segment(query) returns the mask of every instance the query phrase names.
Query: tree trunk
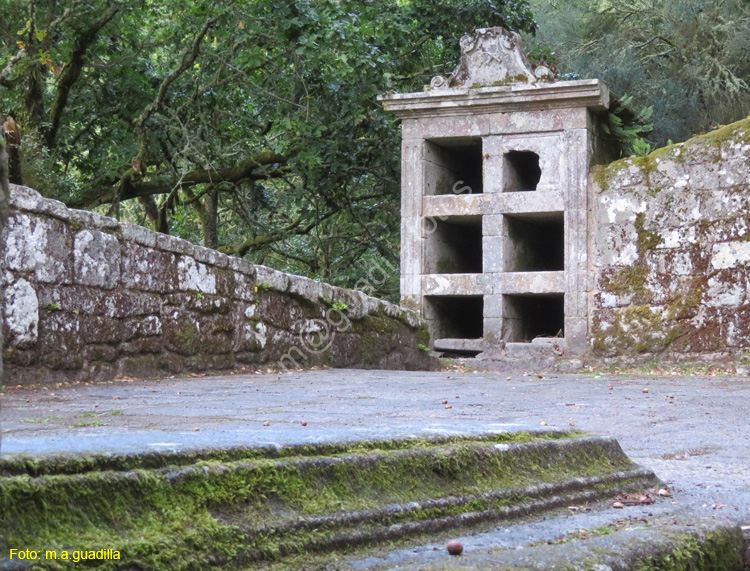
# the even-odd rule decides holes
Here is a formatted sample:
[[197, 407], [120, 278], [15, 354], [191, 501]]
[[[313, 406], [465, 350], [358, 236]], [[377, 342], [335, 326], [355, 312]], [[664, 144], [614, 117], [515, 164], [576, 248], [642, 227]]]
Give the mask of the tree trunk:
[[159, 209], [153, 196], [143, 196], [138, 198], [138, 200], [143, 207], [146, 215], [154, 231], [158, 231], [159, 225]]
[[203, 222], [204, 246], [209, 248], [218, 249], [218, 190], [213, 188], [205, 197], [204, 201], [206, 214], [202, 221]]
[[3, 124], [4, 132], [4, 140], [6, 147], [7, 154], [5, 158], [5, 164], [4, 169], [9, 182], [18, 185], [23, 184], [21, 169], [20, 152], [19, 148], [21, 140], [20, 134], [17, 126], [13, 118], [9, 116]]

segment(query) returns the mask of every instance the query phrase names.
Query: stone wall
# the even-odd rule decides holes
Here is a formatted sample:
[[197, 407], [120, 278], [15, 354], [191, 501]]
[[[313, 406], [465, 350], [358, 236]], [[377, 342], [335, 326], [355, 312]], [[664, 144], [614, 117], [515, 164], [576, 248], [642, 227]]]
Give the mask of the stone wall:
[[11, 213], [4, 235], [5, 385], [33, 384], [72, 380], [104, 380], [123, 376], [134, 377], [264, 366], [287, 368], [318, 365], [371, 368], [428, 368], [432, 361], [418, 345], [428, 343], [426, 330], [416, 314], [356, 291], [342, 289], [302, 277], [286, 274], [140, 227], [84, 211], [69, 210], [61, 202], [45, 199], [29, 188], [12, 186]]
[[742, 359], [750, 343], [750, 120], [744, 120], [683, 143], [660, 149], [648, 156], [621, 160], [594, 170], [590, 186], [593, 190], [592, 232], [590, 247], [593, 274], [590, 333], [594, 353], [602, 356], [633, 355], [664, 357], [673, 360], [686, 360], [728, 357]]

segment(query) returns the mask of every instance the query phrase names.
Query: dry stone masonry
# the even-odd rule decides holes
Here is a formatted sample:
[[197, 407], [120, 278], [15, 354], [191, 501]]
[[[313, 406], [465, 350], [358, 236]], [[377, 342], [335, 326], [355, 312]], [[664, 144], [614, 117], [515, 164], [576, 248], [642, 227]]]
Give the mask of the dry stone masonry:
[[592, 215], [594, 231], [591, 237], [592, 267], [595, 290], [592, 300], [591, 344], [596, 354], [608, 357], [625, 355], [668, 356], [677, 359], [733, 358], [746, 363], [750, 343], [750, 120], [743, 120], [710, 133], [657, 151], [648, 156], [624, 159], [594, 170], [591, 179], [594, 208]]
[[495, 355], [527, 354], [531, 350], [582, 353], [587, 349], [589, 288], [587, 239], [589, 233], [587, 175], [591, 164], [602, 154], [596, 113], [609, 108], [609, 92], [598, 80], [554, 81], [547, 67], [533, 69], [520, 48], [520, 37], [501, 28], [490, 28], [461, 39], [462, 61], [449, 78], [437, 77], [424, 92], [381, 96], [385, 108], [402, 118], [402, 251], [401, 284], [402, 304], [421, 313], [428, 322], [435, 349], [455, 353]]
[[30, 188], [11, 186], [11, 214], [4, 233], [5, 384], [34, 384], [71, 380], [99, 380], [125, 376], [147, 376], [267, 365], [284, 369], [322, 365], [374, 368], [428, 368], [432, 362], [419, 345], [427, 343], [427, 332], [417, 314], [353, 290], [341, 289], [303, 277], [286, 274], [127, 223], [84, 211], [69, 210], [58, 201], [45, 199]]

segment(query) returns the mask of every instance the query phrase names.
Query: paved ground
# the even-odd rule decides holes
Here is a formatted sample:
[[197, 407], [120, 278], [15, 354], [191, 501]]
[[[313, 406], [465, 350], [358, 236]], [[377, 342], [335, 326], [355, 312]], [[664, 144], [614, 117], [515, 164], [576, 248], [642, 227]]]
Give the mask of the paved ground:
[[723, 377], [652, 377], [575, 375], [514, 375], [446, 372], [436, 373], [377, 371], [329, 370], [283, 374], [265, 374], [108, 383], [31, 390], [10, 389], [2, 399], [2, 455], [78, 452], [128, 452], [146, 450], [178, 450], [217, 446], [300, 443], [465, 432], [481, 433], [543, 426], [581, 429], [598, 434], [616, 436], [631, 459], [652, 469], [676, 490], [674, 502], [693, 506], [711, 515], [738, 516], [743, 522], [750, 519], [750, 379]]

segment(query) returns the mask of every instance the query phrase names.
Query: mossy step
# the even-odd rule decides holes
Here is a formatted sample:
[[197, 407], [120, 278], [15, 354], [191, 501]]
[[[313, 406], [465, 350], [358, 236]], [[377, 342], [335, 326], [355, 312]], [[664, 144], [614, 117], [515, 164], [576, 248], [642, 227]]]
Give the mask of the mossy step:
[[[738, 524], [730, 521], [701, 521], [678, 523], [671, 517], [665, 521], [654, 521], [647, 525], [630, 525], [619, 531], [586, 539], [561, 539], [558, 543], [527, 546], [521, 549], [485, 549], [476, 552], [466, 551], [459, 557], [422, 557], [405, 558], [394, 564], [367, 566], [373, 571], [399, 570], [444, 571], [460, 569], [464, 571], [546, 571], [552, 569], [559, 571], [601, 570], [616, 571], [742, 571], [748, 568], [743, 564], [743, 554], [746, 550], [746, 541]], [[334, 567], [327, 567], [321, 559], [319, 569], [335, 569], [339, 571], [351, 571], [362, 567], [338, 561]], [[283, 564], [273, 569], [281, 571]]]
[[26, 456], [22, 454], [8, 455], [0, 459], [0, 476], [27, 475], [36, 476], [85, 473], [95, 471], [122, 471], [191, 465], [203, 461], [227, 462], [268, 458], [283, 458], [338, 455], [342, 454], [375, 451], [392, 451], [418, 447], [467, 442], [513, 443], [574, 438], [584, 436], [581, 431], [544, 428], [519, 431], [495, 432], [483, 435], [435, 435], [428, 438], [416, 438], [412, 437], [386, 440], [359, 440], [348, 442], [328, 442], [281, 446], [271, 444], [251, 447], [211, 448], [175, 452], [167, 451], [156, 451], [122, 454], [83, 454]]
[[[654, 473], [638, 468], [625, 456], [615, 439], [586, 437], [568, 433], [565, 438], [532, 438], [527, 434], [519, 435], [521, 442], [497, 441], [498, 435], [440, 442], [416, 440], [378, 448], [348, 444], [340, 454], [268, 457], [267, 450], [237, 461], [202, 460], [190, 465], [122, 471], [95, 470], [78, 474], [59, 474], [36, 477], [21, 475], [0, 478], [0, 530], [4, 557], [11, 547], [61, 551], [115, 549], [122, 559], [97, 561], [99, 569], [203, 569], [214, 566], [237, 568], [254, 561], [270, 561], [296, 554], [388, 540], [439, 529], [522, 515], [576, 501], [591, 501], [627, 488], [642, 488], [655, 482]], [[58, 561], [35, 561], [35, 569], [66, 568]]]

